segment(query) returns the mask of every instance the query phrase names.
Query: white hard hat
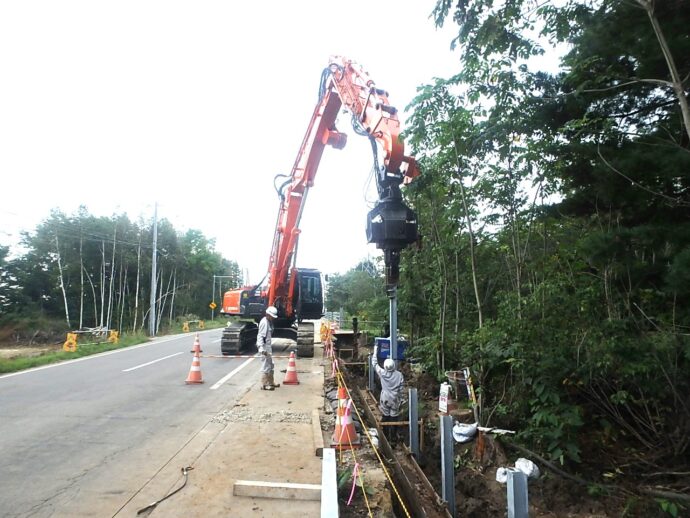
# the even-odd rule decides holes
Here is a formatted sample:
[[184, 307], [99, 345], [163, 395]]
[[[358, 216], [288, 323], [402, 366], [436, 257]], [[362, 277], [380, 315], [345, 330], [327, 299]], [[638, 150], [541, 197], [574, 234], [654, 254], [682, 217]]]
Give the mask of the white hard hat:
[[395, 370], [395, 362], [391, 359], [389, 358], [384, 361], [384, 369], [388, 371], [392, 371]]
[[266, 314], [274, 318], [276, 318], [278, 317], [278, 313], [276, 308], [273, 306], [269, 306], [266, 310]]

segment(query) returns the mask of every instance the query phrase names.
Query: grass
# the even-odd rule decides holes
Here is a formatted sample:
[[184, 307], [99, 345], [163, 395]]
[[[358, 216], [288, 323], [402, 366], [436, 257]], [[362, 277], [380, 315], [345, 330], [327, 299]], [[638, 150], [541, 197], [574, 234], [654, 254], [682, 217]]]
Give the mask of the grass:
[[[45, 353], [38, 356], [28, 357], [20, 357], [8, 359], [0, 359], [0, 374], [10, 373], [41, 366], [92, 355], [108, 351], [125, 348], [147, 342], [149, 338], [143, 333], [122, 334], [118, 343], [114, 344], [106, 342], [96, 343], [79, 343], [76, 352], [66, 352], [61, 349]], [[205, 330], [224, 327], [226, 320], [221, 318], [214, 321], [205, 321]], [[178, 334], [183, 333], [183, 324], [179, 322], [159, 335]], [[190, 325], [190, 333], [198, 330], [196, 325]]]

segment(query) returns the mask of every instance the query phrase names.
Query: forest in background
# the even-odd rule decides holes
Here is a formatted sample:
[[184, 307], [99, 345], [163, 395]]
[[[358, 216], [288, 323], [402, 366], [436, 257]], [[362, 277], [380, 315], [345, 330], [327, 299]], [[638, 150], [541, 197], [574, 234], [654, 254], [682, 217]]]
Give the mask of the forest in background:
[[[66, 330], [99, 327], [127, 332], [136, 332], [148, 329], [152, 282], [153, 222], [132, 221], [125, 215], [95, 217], [83, 209], [71, 216], [55, 210], [32, 232], [23, 234], [22, 245], [25, 253], [10, 259], [8, 246], [0, 246], [0, 316], [5, 322], [33, 318], [62, 319]], [[218, 305], [220, 290], [239, 286], [243, 280], [238, 263], [223, 258], [215, 249], [215, 243], [196, 229], [180, 233], [167, 220], [163, 219], [157, 222], [156, 331], [161, 331], [178, 318], [205, 318], [209, 313], [208, 305], [214, 294], [214, 275], [228, 276], [215, 286], [216, 301]]]

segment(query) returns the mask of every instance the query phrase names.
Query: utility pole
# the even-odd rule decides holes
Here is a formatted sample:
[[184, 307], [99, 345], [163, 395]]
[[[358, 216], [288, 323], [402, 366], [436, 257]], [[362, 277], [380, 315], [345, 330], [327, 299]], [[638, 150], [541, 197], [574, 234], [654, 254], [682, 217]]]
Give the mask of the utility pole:
[[156, 332], [156, 302], [157, 280], [157, 201], [154, 205], [153, 232], [153, 240], [151, 284], [150, 309], [149, 318], [149, 336], [155, 336]]

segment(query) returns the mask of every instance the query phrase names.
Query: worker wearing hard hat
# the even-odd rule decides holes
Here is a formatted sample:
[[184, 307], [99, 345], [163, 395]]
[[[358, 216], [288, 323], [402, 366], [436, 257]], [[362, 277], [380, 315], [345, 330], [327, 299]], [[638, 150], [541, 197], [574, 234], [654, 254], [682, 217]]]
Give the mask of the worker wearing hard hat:
[[381, 386], [381, 393], [379, 403], [379, 408], [382, 414], [382, 421], [386, 422], [398, 420], [402, 399], [404, 379], [402, 373], [396, 370], [395, 362], [389, 358], [385, 359], [383, 368], [378, 365], [378, 347], [375, 347], [372, 357], [372, 366], [380, 378]]
[[261, 390], [273, 390], [281, 385], [274, 383], [274, 365], [272, 357], [272, 346], [271, 344], [274, 327], [273, 320], [278, 317], [277, 309], [273, 306], [269, 306], [265, 312], [265, 316], [260, 320], [257, 337], [257, 346], [258, 352], [261, 356], [261, 367], [260, 372], [262, 373], [261, 382]]

